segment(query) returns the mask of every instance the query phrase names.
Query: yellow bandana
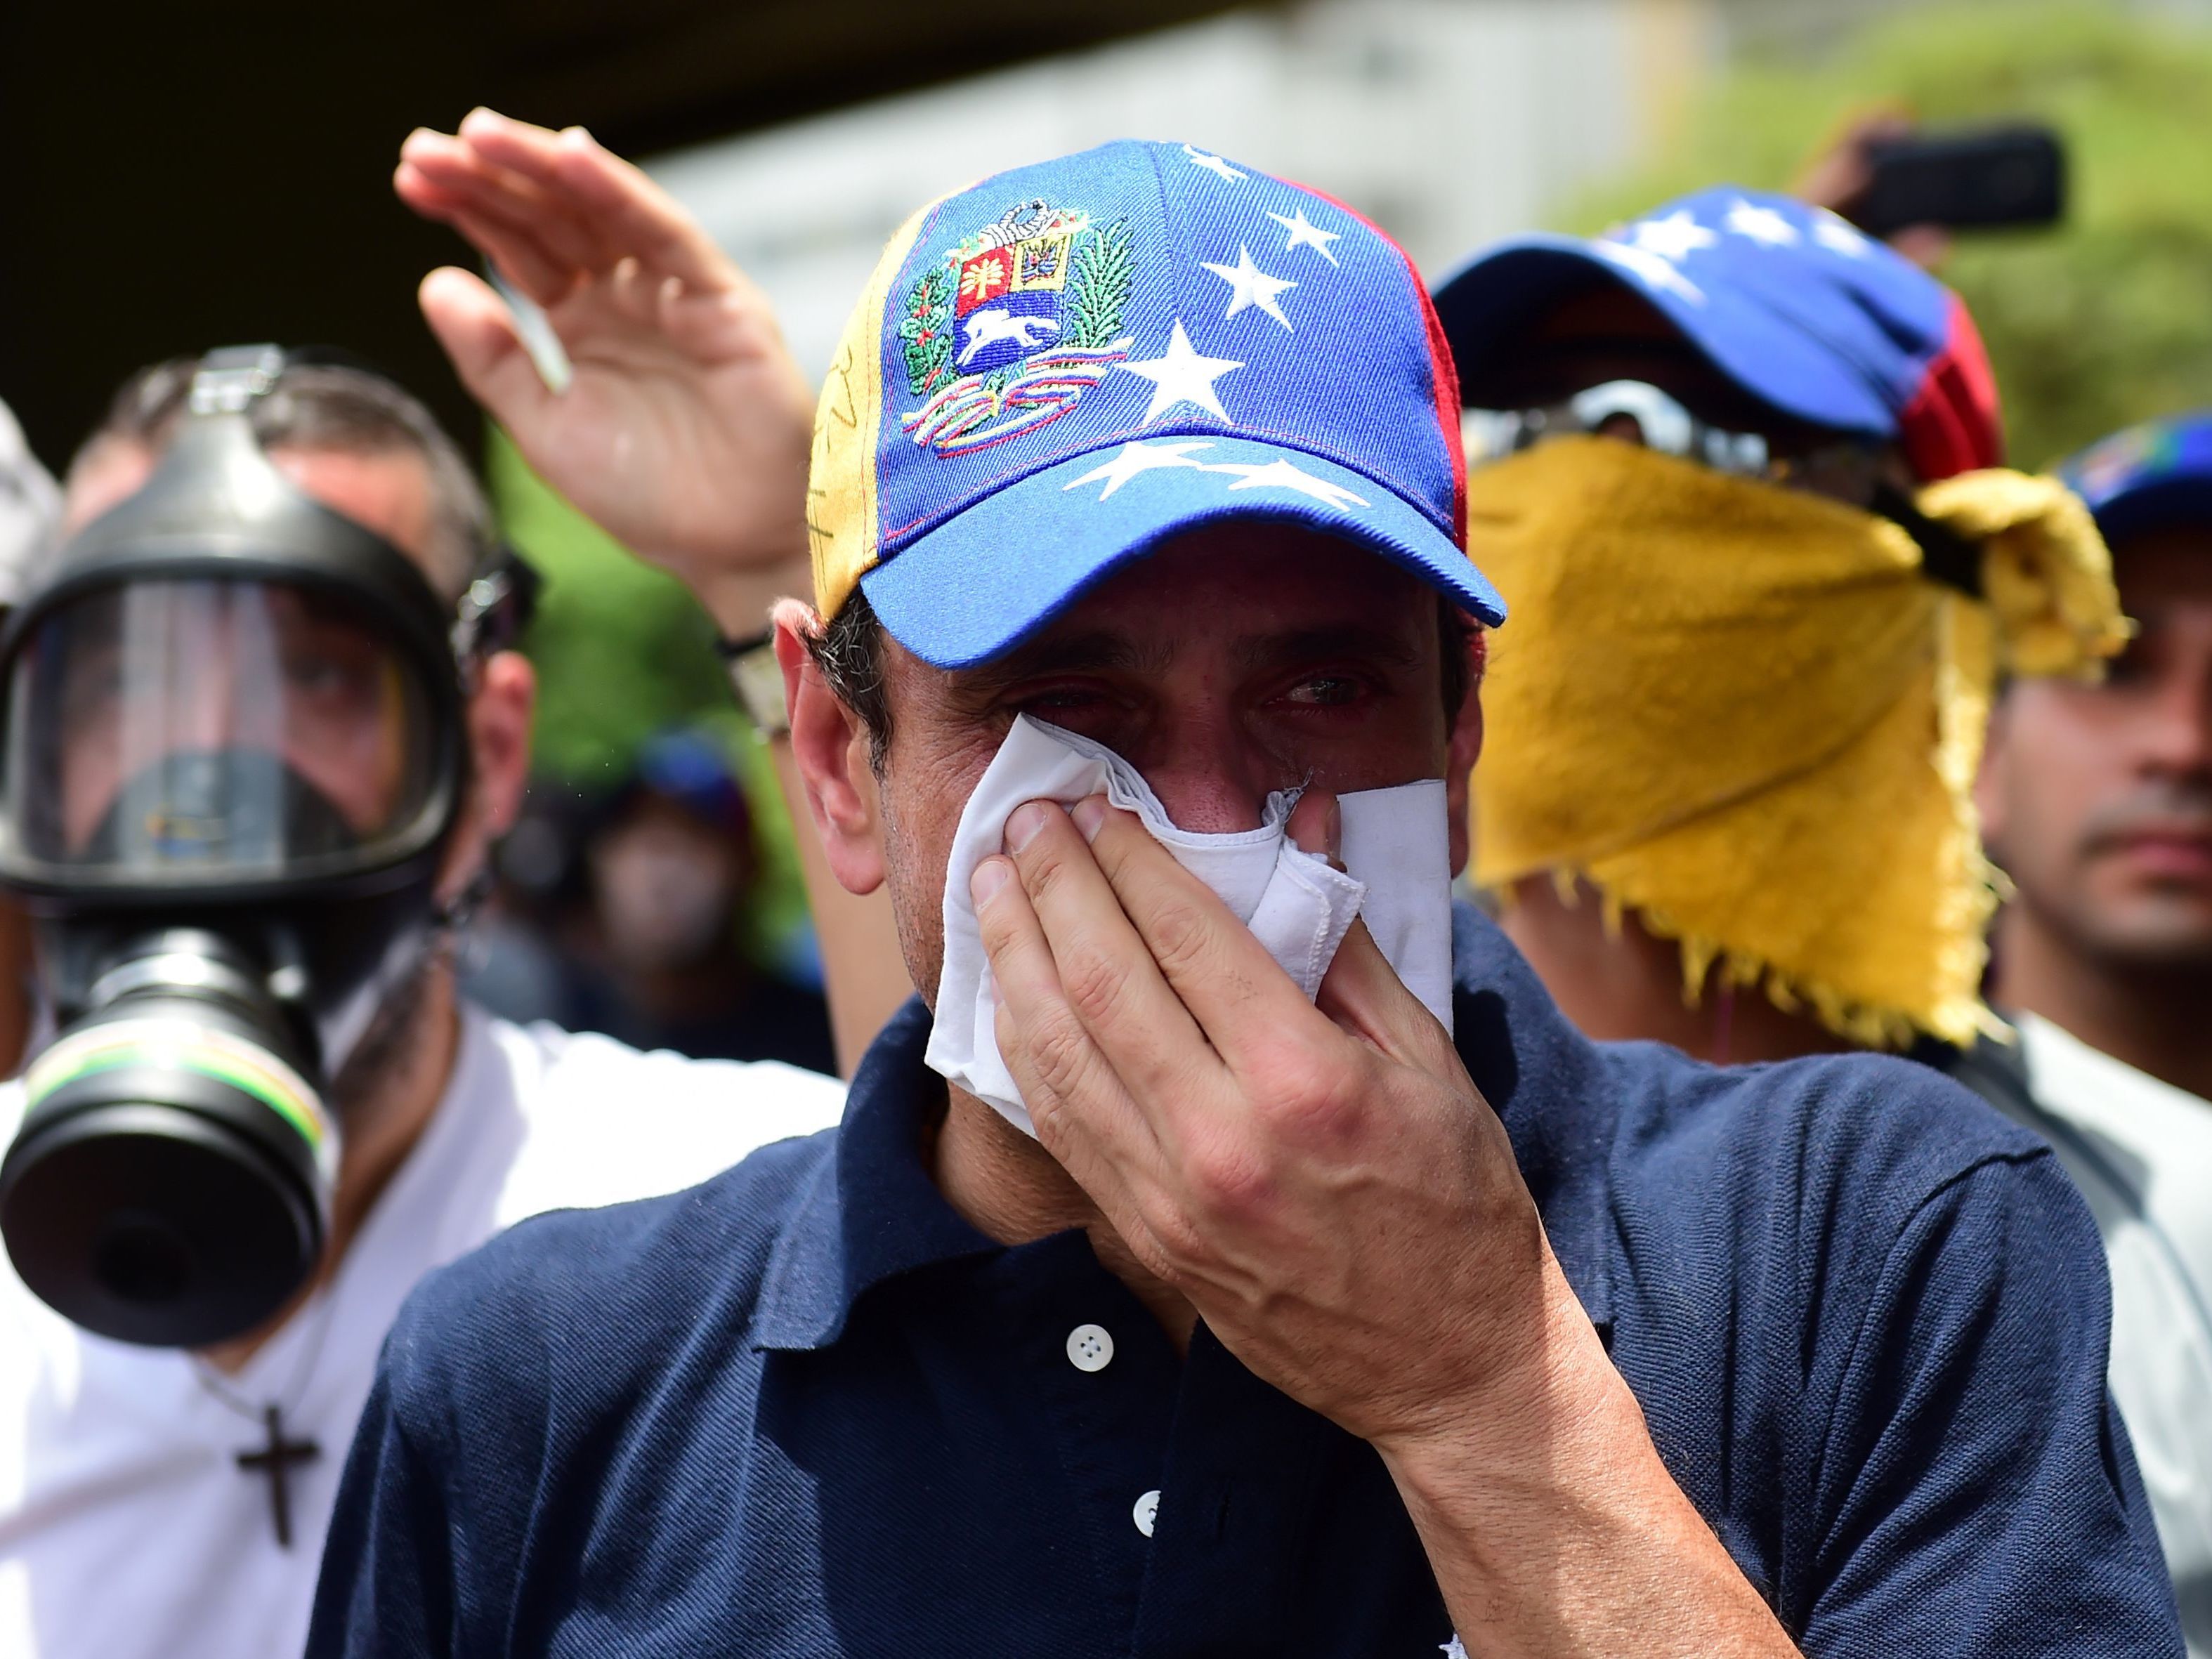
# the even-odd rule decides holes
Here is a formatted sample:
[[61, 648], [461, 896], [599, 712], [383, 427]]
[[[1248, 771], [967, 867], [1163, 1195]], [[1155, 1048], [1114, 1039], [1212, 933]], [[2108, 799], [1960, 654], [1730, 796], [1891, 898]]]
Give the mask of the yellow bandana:
[[1989, 1019], [1978, 993], [1995, 890], [1970, 800], [1996, 672], [2092, 674], [2126, 639], [2106, 550], [2085, 507], [2057, 481], [1996, 470], [1961, 474], [1921, 492], [1921, 512], [1983, 547], [1984, 604], [1923, 576], [1920, 548], [1899, 526], [1862, 511], [1605, 439], [1558, 439], [1469, 476], [1470, 554], [1509, 599], [1511, 621], [1493, 637], [1485, 692], [1486, 740], [1474, 778], [1478, 881], [1498, 888], [1538, 872], [1581, 877], [1681, 946], [1686, 993], [1693, 1000], [1717, 962], [1724, 984], [1761, 984], [1784, 1008], [1808, 1006], [1835, 1032], [1867, 1045], [1906, 1047], [1919, 1031], [1963, 1044]]

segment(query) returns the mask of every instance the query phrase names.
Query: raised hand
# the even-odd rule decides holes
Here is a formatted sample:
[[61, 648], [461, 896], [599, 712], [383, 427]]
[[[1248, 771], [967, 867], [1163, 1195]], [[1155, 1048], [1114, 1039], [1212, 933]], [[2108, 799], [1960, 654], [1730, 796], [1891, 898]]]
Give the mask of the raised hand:
[[477, 109], [451, 136], [418, 129], [404, 143], [394, 188], [410, 209], [456, 228], [546, 313], [574, 368], [568, 386], [550, 390], [523, 346], [511, 307], [474, 273], [448, 266], [430, 272], [421, 286], [422, 308], [463, 381], [552, 485], [626, 546], [688, 581], [729, 633], [750, 633], [764, 622], [764, 579], [789, 579], [807, 554], [803, 514], [812, 399], [763, 295], [687, 212], [646, 175], [575, 127], [556, 132]]

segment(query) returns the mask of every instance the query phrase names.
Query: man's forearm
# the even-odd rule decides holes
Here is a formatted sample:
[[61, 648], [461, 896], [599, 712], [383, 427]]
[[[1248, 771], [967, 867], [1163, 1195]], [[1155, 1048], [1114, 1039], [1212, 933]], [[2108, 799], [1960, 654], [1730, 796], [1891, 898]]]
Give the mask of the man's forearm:
[[1545, 1321], [1550, 1334], [1515, 1371], [1527, 1381], [1498, 1386], [1458, 1427], [1419, 1440], [1379, 1447], [1415, 1524], [1464, 1647], [1473, 1659], [1620, 1659], [1697, 1655], [1702, 1659], [1786, 1659], [1799, 1650], [1662, 1463], [1638, 1407], [1554, 1265], [1556, 1291]]

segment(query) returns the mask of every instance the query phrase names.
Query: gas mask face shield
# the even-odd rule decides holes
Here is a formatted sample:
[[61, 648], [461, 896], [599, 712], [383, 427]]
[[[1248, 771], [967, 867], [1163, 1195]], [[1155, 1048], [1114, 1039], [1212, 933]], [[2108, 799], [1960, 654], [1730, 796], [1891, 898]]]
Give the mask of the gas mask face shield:
[[66, 882], [172, 888], [349, 877], [391, 862], [437, 832], [441, 761], [428, 689], [409, 658], [341, 592], [258, 578], [155, 578], [93, 590], [53, 608], [15, 658], [3, 797], [13, 807], [13, 849], [22, 865]]
[[202, 365], [173, 441], [144, 487], [69, 542], [0, 636], [7, 750], [0, 771], [0, 876], [34, 918], [41, 984], [59, 1030], [26, 1069], [23, 1125], [0, 1164], [0, 1236], [26, 1285], [75, 1322], [112, 1339], [196, 1347], [245, 1334], [277, 1312], [313, 1274], [327, 1240], [342, 1128], [327, 1092], [395, 989], [422, 969], [454, 913], [438, 900], [439, 877], [468, 786], [465, 693], [483, 653], [505, 641], [529, 599], [526, 574], [512, 562], [485, 569], [455, 608], [393, 545], [298, 490], [263, 454], [247, 414], [283, 370], [282, 354], [264, 347], [213, 354]]

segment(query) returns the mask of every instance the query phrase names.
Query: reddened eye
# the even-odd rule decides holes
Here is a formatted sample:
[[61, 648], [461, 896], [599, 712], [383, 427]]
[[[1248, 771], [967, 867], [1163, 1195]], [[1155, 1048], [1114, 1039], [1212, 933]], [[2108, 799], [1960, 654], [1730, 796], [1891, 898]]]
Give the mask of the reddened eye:
[[1343, 707], [1357, 701], [1364, 690], [1359, 682], [1348, 676], [1315, 675], [1297, 682], [1285, 694], [1285, 700], [1295, 704], [1315, 707]]

